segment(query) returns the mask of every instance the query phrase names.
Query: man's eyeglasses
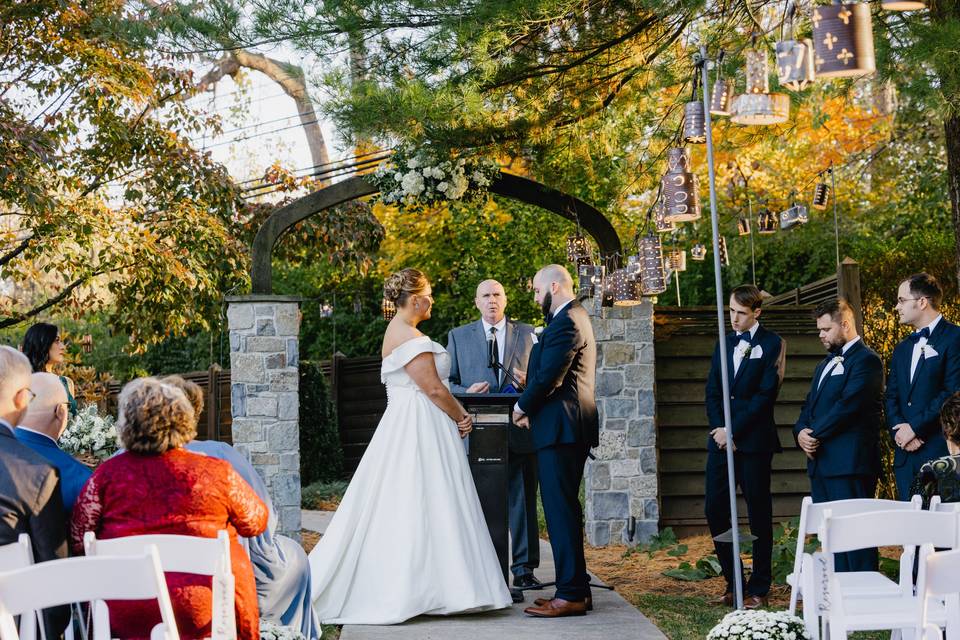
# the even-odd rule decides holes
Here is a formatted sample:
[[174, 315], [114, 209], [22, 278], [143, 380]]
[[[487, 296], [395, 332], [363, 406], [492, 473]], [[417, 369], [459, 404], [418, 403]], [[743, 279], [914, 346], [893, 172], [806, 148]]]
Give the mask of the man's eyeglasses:
[[910, 298], [906, 298], [898, 297], [897, 300], [898, 304], [904, 304], [905, 302], [912, 301], [917, 301], [925, 298], [927, 296], [919, 296], [921, 297]]

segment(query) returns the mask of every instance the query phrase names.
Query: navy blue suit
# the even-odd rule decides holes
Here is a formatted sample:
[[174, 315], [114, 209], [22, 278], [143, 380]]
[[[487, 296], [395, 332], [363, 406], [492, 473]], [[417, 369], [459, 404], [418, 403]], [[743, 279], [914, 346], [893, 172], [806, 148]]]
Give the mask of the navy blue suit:
[[[808, 459], [807, 468], [811, 483], [811, 497], [815, 503], [846, 499], [874, 497], [877, 478], [880, 469], [879, 438], [882, 421], [883, 365], [879, 356], [860, 339], [842, 354], [842, 362], [835, 362], [834, 355], [829, 355], [816, 367], [809, 391], [793, 431], [796, 438], [804, 428], [810, 428], [819, 445], [813, 459]], [[837, 555], [835, 561], [836, 571], [877, 571], [877, 549], [865, 549]], [[826, 376], [820, 380], [826, 370]]]
[[15, 438], [44, 458], [60, 471], [60, 486], [64, 506], [69, 514], [80, 492], [87, 481], [92, 476], [92, 471], [86, 466], [59, 448], [56, 442], [47, 436], [19, 427], [15, 430]]
[[557, 591], [555, 597], [570, 601], [581, 601], [591, 594], [584, 556], [583, 515], [579, 499], [579, 488], [589, 447], [598, 445], [599, 425], [595, 396], [596, 344], [588, 313], [575, 299], [556, 313], [532, 351], [527, 376], [527, 386], [518, 401], [519, 408], [530, 417], [534, 444], [537, 448], [538, 473], [545, 516], [556, 568]]
[[891, 428], [900, 423], [907, 423], [924, 443], [916, 452], [908, 452], [896, 447], [894, 459], [894, 471], [900, 500], [909, 500], [909, 487], [923, 464], [931, 460], [948, 454], [939, 419], [940, 407], [949, 396], [960, 389], [960, 328], [941, 317], [926, 343], [937, 356], [923, 357], [918, 361], [914, 380], [909, 379], [914, 341], [908, 338], [896, 346], [892, 355], [885, 396], [887, 426]]
[[[745, 590], [745, 595], [766, 596], [772, 583], [772, 498], [770, 488], [772, 455], [782, 450], [778, 437], [774, 417], [774, 406], [780, 389], [785, 353], [785, 343], [777, 334], [759, 325], [751, 342], [751, 354], [743, 359], [735, 375], [732, 355], [740, 340], [734, 332], [727, 334], [727, 363], [730, 379], [731, 428], [733, 432], [735, 477], [746, 502], [751, 532], [757, 538], [753, 544], [753, 572]], [[707, 443], [708, 452], [705, 476], [705, 513], [712, 536], [720, 535], [731, 528], [726, 454], [708, 434]], [[715, 349], [706, 387], [706, 410], [711, 431], [724, 425], [719, 343]], [[733, 590], [734, 581], [732, 543], [714, 542], [729, 591]]]

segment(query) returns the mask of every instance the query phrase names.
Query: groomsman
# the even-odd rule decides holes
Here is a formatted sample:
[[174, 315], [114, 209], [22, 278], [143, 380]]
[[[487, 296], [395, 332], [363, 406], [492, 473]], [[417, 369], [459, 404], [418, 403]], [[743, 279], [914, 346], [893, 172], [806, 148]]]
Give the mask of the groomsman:
[[[799, 445], [808, 458], [807, 469], [811, 484], [811, 495], [814, 502], [874, 497], [880, 462], [878, 444], [882, 418], [883, 366], [880, 357], [864, 343], [858, 334], [853, 310], [844, 299], [836, 299], [819, 304], [814, 313], [820, 339], [829, 354], [816, 367], [809, 392], [793, 431]], [[873, 548], [835, 555], [836, 571], [876, 571], [878, 567], [877, 549]]]
[[[705, 511], [711, 533], [715, 537], [725, 533], [737, 524], [731, 523], [725, 447], [734, 446], [735, 477], [746, 502], [751, 532], [756, 538], [753, 545], [753, 571], [744, 593], [744, 607], [753, 609], [765, 606], [772, 579], [772, 500], [770, 488], [772, 455], [781, 451], [774, 418], [774, 406], [782, 380], [785, 360], [785, 343], [778, 335], [759, 324], [762, 300], [760, 290], [754, 285], [743, 285], [733, 289], [729, 300], [730, 318], [733, 331], [726, 336], [727, 366], [730, 377], [730, 399], [733, 443], [727, 442], [724, 421], [719, 343], [715, 349], [706, 388], [706, 410], [710, 427], [705, 478]], [[734, 604], [733, 587], [734, 583], [732, 543], [715, 541], [715, 547], [726, 581], [726, 592], [715, 601], [730, 606]]]
[[887, 421], [897, 446], [894, 459], [896, 485], [900, 500], [910, 500], [909, 486], [924, 463], [948, 453], [939, 422], [940, 408], [947, 397], [960, 389], [960, 328], [944, 319], [938, 310], [942, 299], [942, 287], [932, 275], [921, 273], [910, 276], [899, 284], [896, 308], [901, 324], [911, 325], [915, 332], [895, 347], [891, 360], [885, 396]]

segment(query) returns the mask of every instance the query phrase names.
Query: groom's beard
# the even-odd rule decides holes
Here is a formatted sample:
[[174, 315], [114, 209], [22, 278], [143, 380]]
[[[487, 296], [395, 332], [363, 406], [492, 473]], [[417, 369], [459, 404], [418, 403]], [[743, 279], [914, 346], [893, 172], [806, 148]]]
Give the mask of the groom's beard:
[[551, 318], [552, 296], [551, 292], [547, 292], [544, 296], [543, 302], [541, 304], [541, 308], [545, 322], [549, 323]]

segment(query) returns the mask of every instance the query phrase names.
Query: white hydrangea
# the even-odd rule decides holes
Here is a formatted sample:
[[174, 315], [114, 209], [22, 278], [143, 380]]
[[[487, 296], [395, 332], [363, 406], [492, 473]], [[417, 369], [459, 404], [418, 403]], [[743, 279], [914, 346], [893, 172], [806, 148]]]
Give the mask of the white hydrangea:
[[300, 630], [289, 626], [279, 625], [270, 621], [260, 620], [260, 636], [261, 640], [306, 640], [305, 636]]
[[114, 418], [108, 415], [104, 416], [99, 415], [97, 404], [88, 404], [70, 421], [59, 442], [63, 450], [74, 455], [91, 455], [102, 460], [114, 454], [119, 448], [119, 437], [116, 430]]
[[472, 193], [478, 194], [484, 192], [493, 182], [499, 172], [499, 165], [491, 160], [460, 157], [453, 159], [436, 158], [436, 151], [428, 144], [413, 149], [402, 146], [396, 150], [390, 163], [381, 164], [371, 176], [380, 190], [380, 199], [386, 203], [430, 203], [440, 201], [458, 201]]
[[707, 640], [801, 640], [810, 640], [811, 636], [807, 632], [801, 619], [784, 612], [779, 612], [738, 610], [726, 615], [708, 634]]
[[404, 193], [408, 196], [419, 196], [424, 190], [424, 177], [416, 171], [412, 170], [406, 173], [403, 177], [401, 184]]

